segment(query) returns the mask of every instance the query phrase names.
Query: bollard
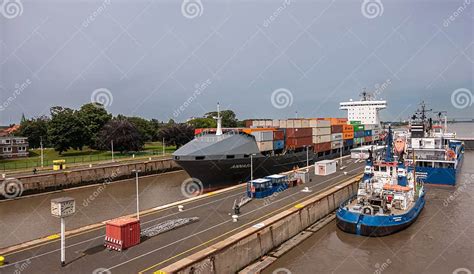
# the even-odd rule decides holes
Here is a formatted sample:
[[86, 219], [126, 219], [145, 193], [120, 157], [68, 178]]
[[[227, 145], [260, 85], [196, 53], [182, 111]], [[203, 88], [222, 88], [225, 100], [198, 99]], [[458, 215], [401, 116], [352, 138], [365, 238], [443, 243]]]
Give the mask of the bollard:
[[302, 191], [301, 189], [301, 192], [311, 192], [311, 189], [310, 191], [308, 187], [304, 187]]
[[135, 158], [135, 154], [132, 154], [132, 158]]
[[4, 263], [5, 258], [2, 256], [0, 256], [0, 265], [1, 267]]
[[184, 206], [183, 205], [179, 205], [178, 208], [178, 209], [181, 213], [184, 209]]
[[6, 178], [6, 174], [4, 172], [2, 175], [3, 180], [4, 179]]
[[89, 168], [92, 168], [92, 164], [89, 164]]
[[347, 175], [349, 173], [345, 171], [344, 174], [345, 175]]
[[238, 220], [238, 215], [232, 215], [233, 222], [237, 222]]
[[149, 157], [149, 161], [153, 160], [151, 159], [153, 158]]

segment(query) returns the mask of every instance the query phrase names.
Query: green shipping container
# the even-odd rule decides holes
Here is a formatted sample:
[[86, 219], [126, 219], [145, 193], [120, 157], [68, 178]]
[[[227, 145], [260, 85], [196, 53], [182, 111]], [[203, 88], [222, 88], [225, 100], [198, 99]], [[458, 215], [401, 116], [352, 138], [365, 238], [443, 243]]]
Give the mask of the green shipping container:
[[363, 125], [354, 125], [354, 131], [361, 131], [365, 130], [365, 126]]
[[350, 124], [353, 125], [360, 125], [361, 123], [361, 121], [350, 121]]

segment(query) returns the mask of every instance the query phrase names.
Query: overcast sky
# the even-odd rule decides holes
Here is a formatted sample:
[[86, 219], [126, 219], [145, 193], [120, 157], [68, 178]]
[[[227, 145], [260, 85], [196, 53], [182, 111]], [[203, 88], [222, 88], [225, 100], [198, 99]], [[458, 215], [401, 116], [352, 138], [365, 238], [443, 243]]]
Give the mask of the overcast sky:
[[87, 1], [3, 0], [4, 5], [0, 7], [0, 124], [17, 123], [23, 113], [28, 117], [49, 113], [50, 106], [59, 105], [76, 108], [93, 100], [104, 102], [112, 113], [167, 120], [171, 118], [181, 121], [214, 109], [218, 100], [223, 108], [233, 109], [240, 118], [292, 118], [297, 110], [299, 117], [347, 116], [339, 107], [340, 100], [357, 99], [363, 88], [377, 93], [377, 97], [388, 101], [389, 107], [381, 113], [384, 120], [408, 118], [420, 100], [426, 100], [434, 110], [448, 110], [450, 117], [473, 117], [474, 33], [474, 0], [450, 1], [396, 1], [380, 0], [352, 1], [295, 1], [216, 1], [141, 1], [133, 0]]

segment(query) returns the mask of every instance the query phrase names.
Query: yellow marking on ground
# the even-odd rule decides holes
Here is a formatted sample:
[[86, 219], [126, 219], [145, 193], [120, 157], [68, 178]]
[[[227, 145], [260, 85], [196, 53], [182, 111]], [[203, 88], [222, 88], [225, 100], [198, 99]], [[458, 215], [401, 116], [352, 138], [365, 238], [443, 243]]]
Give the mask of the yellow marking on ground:
[[50, 240], [58, 239], [60, 236], [59, 234], [55, 234], [45, 237]]
[[294, 206], [294, 207], [298, 209], [301, 208], [305, 207], [301, 204], [299, 203]]
[[216, 192], [214, 191], [207, 193], [207, 196], [211, 196], [216, 194]]
[[157, 271], [155, 271], [154, 274], [168, 274], [166, 272], [159, 270]]
[[[202, 243], [182, 252], [153, 265], [138, 272], [139, 274], [143, 274], [143, 273], [163, 264], [175, 259], [198, 248], [205, 246], [212, 242], [244, 227], [250, 224], [270, 216], [274, 215], [278, 211], [282, 211], [286, 208], [282, 207], [251, 221], [236, 228], [226, 232], [205, 242]], [[306, 197], [299, 199], [298, 202], [310, 199], [328, 190], [334, 186], [329, 186], [318, 191]], [[342, 184], [352, 180], [360, 175], [356, 175], [349, 178], [341, 183]], [[302, 208], [304, 206], [298, 203], [297, 205], [301, 205]]]

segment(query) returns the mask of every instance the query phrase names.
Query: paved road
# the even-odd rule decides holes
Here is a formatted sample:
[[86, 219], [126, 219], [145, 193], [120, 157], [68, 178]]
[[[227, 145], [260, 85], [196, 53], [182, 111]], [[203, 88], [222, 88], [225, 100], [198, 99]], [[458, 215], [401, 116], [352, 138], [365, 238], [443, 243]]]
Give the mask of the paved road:
[[185, 210], [181, 212], [174, 208], [160, 210], [141, 217], [142, 229], [169, 219], [185, 217], [200, 217], [200, 221], [146, 240], [139, 245], [122, 252], [109, 251], [104, 249], [103, 244], [105, 229], [101, 228], [67, 238], [66, 242], [67, 246], [66, 255], [68, 263], [65, 267], [61, 268], [59, 262], [59, 240], [53, 240], [40, 246], [4, 255], [9, 264], [0, 268], [0, 273], [13, 273], [21, 268], [21, 273], [89, 273], [102, 268], [114, 273], [151, 273], [167, 265], [230, 236], [292, 206], [296, 203], [313, 196], [324, 188], [337, 184], [361, 172], [363, 163], [355, 163], [350, 159], [345, 159], [344, 163], [346, 175], [341, 172], [327, 176], [313, 176], [312, 182], [305, 184], [313, 191], [309, 193], [301, 192], [302, 186], [293, 188], [265, 200], [255, 200], [243, 207], [238, 223], [232, 222], [230, 215], [234, 200], [244, 195], [244, 186], [218, 194], [208, 193], [201, 199], [184, 204]]

